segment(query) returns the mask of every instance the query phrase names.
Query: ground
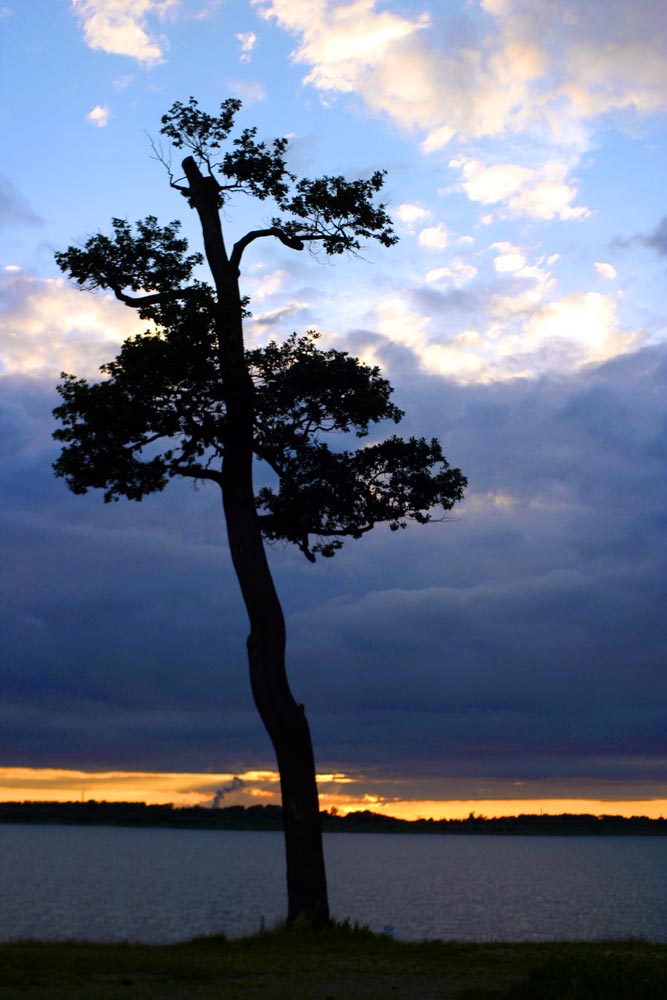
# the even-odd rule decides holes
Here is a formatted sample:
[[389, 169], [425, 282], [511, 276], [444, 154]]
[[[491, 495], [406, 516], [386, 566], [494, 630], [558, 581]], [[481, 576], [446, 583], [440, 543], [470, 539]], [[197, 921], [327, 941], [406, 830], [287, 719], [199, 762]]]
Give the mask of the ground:
[[15, 943], [0, 945], [0, 1000], [30, 997], [40, 1000], [225, 1000], [416, 1000], [661, 1000], [667, 995], [667, 945], [642, 942], [552, 943], [500, 943], [478, 944], [439, 942], [406, 943], [346, 927], [324, 932], [305, 929], [269, 932], [240, 940], [212, 937], [172, 946]]

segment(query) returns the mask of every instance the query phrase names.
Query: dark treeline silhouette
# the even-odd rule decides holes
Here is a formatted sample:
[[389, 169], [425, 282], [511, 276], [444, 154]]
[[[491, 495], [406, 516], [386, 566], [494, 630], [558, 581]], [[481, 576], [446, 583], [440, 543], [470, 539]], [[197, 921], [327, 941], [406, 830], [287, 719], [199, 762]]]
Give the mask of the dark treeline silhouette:
[[[0, 823], [12, 823], [187, 828], [243, 830], [283, 830], [282, 807], [270, 805], [244, 807], [234, 806], [214, 809], [200, 806], [176, 807], [169, 805], [149, 805], [137, 802], [111, 802], [90, 800], [86, 802], [0, 802]], [[652, 819], [638, 815], [630, 818], [614, 815], [571, 814], [547, 815], [524, 814], [516, 816], [489, 818], [472, 814], [466, 818], [445, 820], [421, 819], [410, 821], [386, 816], [366, 810], [343, 815], [321, 812], [322, 828], [325, 832], [381, 832], [394, 833], [511, 835], [667, 835], [667, 818]]]

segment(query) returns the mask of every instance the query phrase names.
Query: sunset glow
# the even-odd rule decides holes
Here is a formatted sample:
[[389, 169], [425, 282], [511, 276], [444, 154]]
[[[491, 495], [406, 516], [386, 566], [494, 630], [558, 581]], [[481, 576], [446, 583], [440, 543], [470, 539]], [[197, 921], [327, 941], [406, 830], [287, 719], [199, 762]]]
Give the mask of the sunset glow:
[[[206, 773], [94, 772], [71, 770], [16, 768], [0, 768], [0, 801], [141, 801], [150, 805], [171, 804], [177, 807], [210, 805], [219, 790], [223, 792], [218, 805], [279, 805], [281, 801], [278, 772], [263, 770], [248, 770], [235, 775]], [[467, 799], [438, 800], [426, 799], [406, 799], [391, 793], [405, 789], [405, 782], [373, 781], [374, 788], [383, 787], [384, 793], [363, 791], [368, 784], [362, 777], [342, 774], [320, 774], [318, 778], [321, 808], [344, 814], [364, 810], [408, 820], [467, 818], [471, 813], [488, 818], [524, 814], [581, 814], [661, 817], [667, 815], [667, 799], [615, 800], [563, 798]]]

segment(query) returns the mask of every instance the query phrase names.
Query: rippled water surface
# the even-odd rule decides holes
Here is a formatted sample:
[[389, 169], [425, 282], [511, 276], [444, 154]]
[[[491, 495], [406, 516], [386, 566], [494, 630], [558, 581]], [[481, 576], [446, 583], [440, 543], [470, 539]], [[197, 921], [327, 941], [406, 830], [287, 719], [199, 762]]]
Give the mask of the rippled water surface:
[[[398, 937], [473, 940], [516, 940], [642, 937], [667, 942], [667, 837], [564, 837], [436, 836], [340, 833], [324, 837], [333, 915], [369, 924], [376, 931], [392, 924]], [[168, 942], [219, 932], [238, 936], [278, 922], [286, 912], [282, 834], [258, 832], [12, 825], [0, 825], [0, 938], [119, 940]]]

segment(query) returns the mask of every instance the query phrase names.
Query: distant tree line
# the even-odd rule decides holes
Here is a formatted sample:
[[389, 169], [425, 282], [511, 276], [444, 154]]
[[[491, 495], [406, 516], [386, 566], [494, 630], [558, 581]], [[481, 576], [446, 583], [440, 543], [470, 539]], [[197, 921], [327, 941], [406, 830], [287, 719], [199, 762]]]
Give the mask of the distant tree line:
[[[199, 806], [177, 807], [170, 805], [149, 805], [137, 802], [111, 802], [90, 800], [85, 802], [0, 802], [0, 823], [13, 823], [207, 829], [250, 830], [283, 830], [283, 815], [281, 806], [232, 806], [216, 809]], [[506, 835], [667, 835], [667, 818], [654, 819], [638, 816], [629, 818], [612, 815], [595, 816], [590, 814], [526, 815], [492, 818], [470, 814], [467, 818], [444, 820], [422, 819], [411, 821], [386, 816], [366, 810], [345, 815], [325, 811], [321, 813], [322, 829], [326, 832], [353, 832]]]

